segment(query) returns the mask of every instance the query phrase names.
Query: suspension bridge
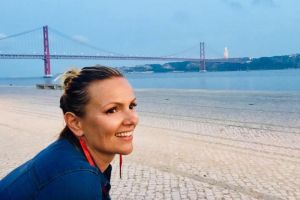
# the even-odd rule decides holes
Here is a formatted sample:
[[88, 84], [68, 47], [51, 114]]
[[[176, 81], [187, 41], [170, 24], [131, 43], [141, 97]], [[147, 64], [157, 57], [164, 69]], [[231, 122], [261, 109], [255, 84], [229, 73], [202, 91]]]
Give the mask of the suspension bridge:
[[[82, 41], [76, 40], [69, 36], [54, 29], [53, 31], [63, 37], [95, 50], [99, 50], [103, 52], [109, 53], [109, 55], [99, 55], [99, 53], [95, 54], [86, 55], [78, 54], [60, 54], [54, 53], [50, 54], [50, 43], [48, 30], [48, 26], [43, 26], [43, 50], [44, 50], [42, 54], [36, 53], [15, 53], [11, 52], [7, 53], [3, 53], [0, 50], [0, 59], [40, 59], [44, 61], [44, 77], [51, 77], [51, 70], [50, 59], [69, 59], [92, 60], [138, 60], [161, 61], [184, 61], [199, 62], [199, 71], [205, 71], [206, 69], [205, 63], [210, 62], [217, 62], [240, 63], [247, 62], [247, 58], [221, 58], [207, 59], [205, 56], [205, 43], [200, 41], [199, 50], [199, 58], [187, 57], [163, 56], [134, 56], [122, 55], [117, 53], [111, 52], [104, 50]], [[21, 36], [41, 29], [41, 28], [31, 30], [3, 37], [0, 38], [0, 42], [4, 40], [13, 38]]]

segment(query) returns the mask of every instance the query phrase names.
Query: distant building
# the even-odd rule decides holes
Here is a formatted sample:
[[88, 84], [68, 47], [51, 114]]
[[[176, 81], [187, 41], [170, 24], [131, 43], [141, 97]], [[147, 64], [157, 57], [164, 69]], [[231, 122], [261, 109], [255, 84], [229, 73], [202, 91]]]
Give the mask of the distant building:
[[226, 46], [224, 49], [224, 59], [228, 59], [229, 58], [229, 54], [228, 49]]

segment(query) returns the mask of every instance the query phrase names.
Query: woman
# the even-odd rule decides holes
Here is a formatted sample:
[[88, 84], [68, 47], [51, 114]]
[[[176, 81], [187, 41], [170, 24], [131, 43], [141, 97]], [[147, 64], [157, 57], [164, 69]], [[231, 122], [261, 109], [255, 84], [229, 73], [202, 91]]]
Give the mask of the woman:
[[64, 93], [61, 97], [60, 102], [60, 106], [63, 112], [66, 125], [62, 131], [58, 140], [51, 144], [32, 159], [27, 162], [13, 171], [2, 180], [0, 184], [0, 200], [8, 199], [12, 200], [19, 199], [53, 199], [57, 200], [62, 199], [96, 199], [110, 199], [109, 193], [110, 187], [111, 162], [116, 154], [125, 155], [131, 153], [133, 148], [132, 144], [133, 132], [138, 122], [138, 117], [135, 110], [136, 104], [136, 99], [130, 85], [120, 72], [115, 69], [101, 66], [86, 67], [79, 71], [72, 70], [65, 73], [64, 86]]

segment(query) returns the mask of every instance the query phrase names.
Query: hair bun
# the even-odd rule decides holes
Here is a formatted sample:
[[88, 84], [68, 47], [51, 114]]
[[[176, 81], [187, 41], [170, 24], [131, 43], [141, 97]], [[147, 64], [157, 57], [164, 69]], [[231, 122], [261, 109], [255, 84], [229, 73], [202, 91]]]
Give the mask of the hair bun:
[[74, 68], [72, 69], [71, 69], [67, 71], [63, 74], [61, 80], [62, 78], [63, 87], [65, 91], [69, 89], [67, 88], [69, 88], [71, 84], [73, 79], [77, 77], [78, 77], [79, 73], [80, 75], [80, 70], [75, 68]]

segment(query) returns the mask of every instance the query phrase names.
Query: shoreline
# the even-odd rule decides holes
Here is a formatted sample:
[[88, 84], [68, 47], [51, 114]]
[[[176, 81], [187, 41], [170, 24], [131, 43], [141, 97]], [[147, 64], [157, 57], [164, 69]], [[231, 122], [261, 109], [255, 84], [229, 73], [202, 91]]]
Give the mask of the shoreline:
[[[244, 93], [254, 94], [252, 93], [263, 94], [268, 94], [266, 95], [273, 94], [289, 94], [300, 95], [300, 91], [296, 90], [285, 91], [277, 90], [238, 90], [218, 89], [195, 89], [175, 88], [134, 88], [134, 91], [139, 92], [155, 91], [162, 92], [166, 91], [173, 92], [197, 92], [216, 93]], [[0, 83], [0, 88], [10, 89], [19, 88], [28, 88], [40, 90], [51, 91], [55, 90], [62, 91], [62, 89], [41, 89], [36, 87], [38, 86], [34, 85], [1, 85]]]

